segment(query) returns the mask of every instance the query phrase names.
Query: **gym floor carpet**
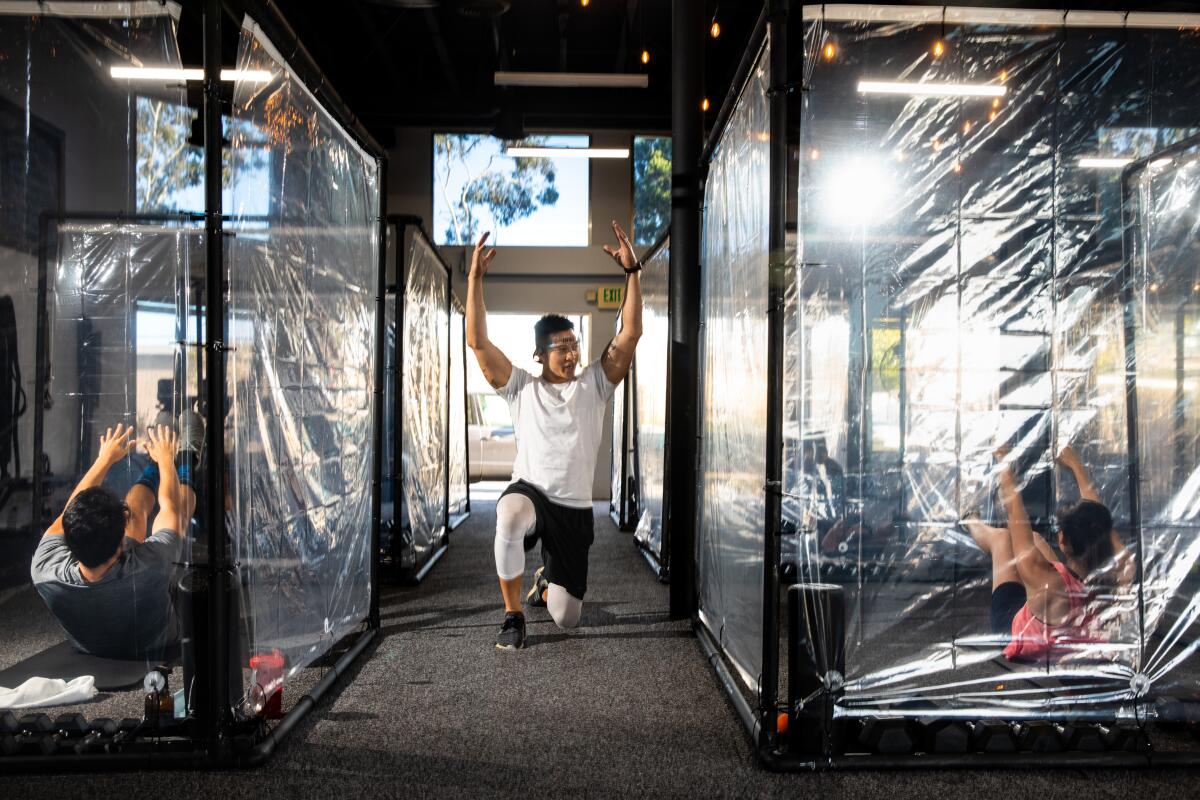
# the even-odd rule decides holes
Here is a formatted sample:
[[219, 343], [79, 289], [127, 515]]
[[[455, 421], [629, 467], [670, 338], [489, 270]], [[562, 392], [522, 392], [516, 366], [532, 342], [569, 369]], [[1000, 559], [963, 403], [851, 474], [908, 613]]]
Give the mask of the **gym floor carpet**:
[[[774, 775], [757, 765], [746, 734], [685, 622], [668, 620], [668, 588], [656, 581], [627, 534], [616, 531], [600, 503], [596, 505], [596, 534], [582, 628], [558, 631], [542, 608], [530, 611], [526, 651], [496, 652], [493, 644], [502, 616], [492, 554], [494, 502], [473, 501], [473, 515], [451, 535], [451, 548], [419, 587], [385, 587], [382, 596], [383, 637], [295, 730], [263, 768], [241, 772], [176, 772], [0, 777], [0, 792], [6, 797], [210, 797], [217, 795], [264, 798], [659, 796], [792, 797], [799, 795], [883, 798], [975, 795], [1011, 800], [1062, 795], [1125, 798], [1175, 797], [1196, 779], [1193, 773], [1114, 771], [871, 772], [809, 775]], [[536, 550], [527, 561], [527, 576], [537, 567]]]

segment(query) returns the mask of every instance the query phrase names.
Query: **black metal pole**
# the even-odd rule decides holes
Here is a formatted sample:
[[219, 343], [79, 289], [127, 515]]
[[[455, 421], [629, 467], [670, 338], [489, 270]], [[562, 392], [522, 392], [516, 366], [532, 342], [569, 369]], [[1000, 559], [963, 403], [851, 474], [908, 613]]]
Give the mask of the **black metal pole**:
[[[391, 469], [393, 485], [393, 533], [388, 555], [393, 557], [393, 574], [398, 571], [398, 566], [404, 559], [398, 555], [403, 541], [402, 530], [403, 512], [407, 501], [403, 479], [404, 401], [403, 376], [406, 286], [404, 271], [403, 239], [405, 227], [403, 223], [393, 221], [395, 252], [395, 289], [393, 293], [394, 313], [394, 331], [393, 340], [394, 356], [392, 368], [394, 393], [392, 407], [393, 416], [392, 435], [393, 458]], [[410, 526], [412, 522], [410, 509], [409, 520]]]
[[377, 238], [379, 250], [377, 260], [374, 359], [374, 410], [372, 422], [372, 485], [371, 508], [371, 539], [369, 561], [371, 594], [368, 623], [373, 630], [380, 627], [379, 604], [379, 551], [382, 517], [383, 426], [385, 394], [385, 315], [387, 239], [386, 209], [387, 199], [387, 167], [385, 159], [377, 158], [379, 195], [377, 220], [378, 230]]
[[43, 503], [44, 424], [45, 410], [44, 399], [47, 393], [49, 317], [48, 302], [49, 216], [43, 212], [39, 219], [37, 310], [35, 389], [32, 401], [34, 408], [34, 426], [32, 488], [31, 535], [40, 535], [45, 524], [42, 513]]
[[466, 492], [466, 499], [465, 514], [469, 515], [471, 511], [470, 502], [470, 475], [469, 420], [469, 396], [467, 382], [467, 348], [465, 338], [465, 307], [460, 320], [460, 325], [462, 329], [462, 348], [461, 346], [463, 381], [462, 387], [463, 401], [463, 435], [464, 457], [464, 468]]
[[203, 710], [208, 734], [210, 755], [218, 759], [225, 758], [228, 742], [230, 637], [235, 633], [228, 619], [228, 593], [231, 587], [226, 556], [228, 531], [225, 522], [225, 444], [224, 440], [225, 396], [225, 314], [222, 197], [222, 122], [220, 90], [222, 9], [220, 0], [204, 0], [204, 107], [206, 287], [207, 437], [206, 447], [208, 456], [206, 517], [208, 521], [208, 629], [209, 635], [207, 708]]
[[[1134, 211], [1139, 219], [1145, 215], [1140, 206], [1142, 200], [1131, 188], [1131, 178], [1147, 167], [1140, 163], [1136, 168], [1131, 164], [1123, 170], [1121, 180], [1121, 212], [1123, 255], [1122, 282], [1123, 316], [1125, 340], [1125, 377], [1128, 456], [1128, 474], [1130, 527], [1136, 549], [1135, 553], [1139, 641], [1138, 670], [1144, 669], [1146, 644], [1145, 637], [1144, 573], [1144, 543], [1140, 504], [1140, 445], [1138, 423], [1137, 366], [1137, 304], [1139, 300], [1135, 263], [1138, 247], [1132, 220], [1127, 217], [1135, 200], [1139, 205]], [[1142, 259], [1149, 259], [1149, 252], [1142, 252]]]
[[623, 531], [627, 529], [629, 524], [628, 513], [629, 494], [628, 490], [629, 464], [628, 455], [629, 451], [630, 405], [630, 381], [627, 377], [622, 386], [620, 461], [619, 466], [613, 465], [619, 472], [620, 477], [618, 485], [620, 494], [617, 500], [618, 529]]
[[[450, 431], [451, 417], [450, 408], [452, 357], [452, 335], [453, 315], [452, 276], [450, 270], [445, 269], [446, 302], [445, 306], [447, 316], [446, 325], [447, 345], [446, 349], [444, 386], [446, 391], [445, 398], [443, 443], [444, 447], [444, 484], [443, 511], [444, 527], [442, 536], [443, 541], [447, 540], [450, 530], [450, 502], [449, 498], [450, 486], [451, 442]], [[432, 250], [434, 245], [431, 240], [427, 242]]]
[[669, 275], [669, 324], [667, 417], [665, 446], [670, 467], [664, 479], [663, 530], [669, 529], [671, 577], [670, 590], [670, 615], [672, 619], [691, 618], [697, 611], [694, 545], [695, 539], [697, 467], [699, 347], [700, 259], [700, 201], [699, 168], [702, 135], [703, 49], [706, 5], [699, 0], [672, 0], [672, 239]]
[[759, 692], [762, 746], [773, 746], [776, 735], [776, 713], [779, 666], [779, 609], [778, 592], [781, 526], [783, 381], [783, 350], [784, 312], [788, 263], [786, 247], [787, 177], [787, 36], [788, 0], [768, 0], [769, 70], [769, 105], [768, 308], [766, 453], [763, 585], [764, 589], [762, 624], [763, 659]]

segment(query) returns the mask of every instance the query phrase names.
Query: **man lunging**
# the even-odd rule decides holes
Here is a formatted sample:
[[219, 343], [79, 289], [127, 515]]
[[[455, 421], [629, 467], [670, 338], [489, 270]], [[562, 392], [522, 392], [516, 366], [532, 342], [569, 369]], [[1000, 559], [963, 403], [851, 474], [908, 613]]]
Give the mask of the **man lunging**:
[[581, 353], [572, 323], [563, 316], [548, 313], [535, 324], [535, 360], [541, 364], [541, 373], [536, 376], [515, 365], [488, 339], [482, 282], [496, 251], [484, 249], [489, 234], [484, 233], [474, 249], [468, 281], [466, 312], [466, 342], [476, 356], [484, 376], [510, 406], [517, 444], [512, 483], [506, 488], [496, 506], [497, 526], [493, 552], [506, 614], [495, 647], [505, 650], [524, 648], [525, 626], [521, 592], [526, 552], [541, 540], [543, 561], [525, 598], [525, 605], [545, 606], [559, 628], [577, 627], [587, 586], [588, 552], [593, 540], [592, 481], [602, 437], [605, 406], [629, 370], [642, 329], [642, 303], [638, 262], [627, 237], [614, 220], [612, 225], [619, 246], [603, 248], [627, 274], [621, 329], [608, 344], [601, 358], [576, 374]]

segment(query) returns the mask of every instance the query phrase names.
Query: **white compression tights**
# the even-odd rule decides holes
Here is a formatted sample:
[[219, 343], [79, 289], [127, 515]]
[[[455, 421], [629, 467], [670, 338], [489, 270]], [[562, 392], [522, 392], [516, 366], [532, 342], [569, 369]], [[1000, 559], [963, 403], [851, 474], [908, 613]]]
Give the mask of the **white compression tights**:
[[[494, 550], [497, 572], [500, 580], [511, 580], [522, 576], [525, 568], [523, 541], [527, 533], [532, 533], [536, 524], [536, 513], [531, 499], [520, 494], [507, 494], [499, 500], [496, 507], [497, 524]], [[550, 583], [546, 598], [548, 610], [557, 625], [563, 628], [577, 627], [581, 616], [582, 600], [574, 597], [561, 585]]]

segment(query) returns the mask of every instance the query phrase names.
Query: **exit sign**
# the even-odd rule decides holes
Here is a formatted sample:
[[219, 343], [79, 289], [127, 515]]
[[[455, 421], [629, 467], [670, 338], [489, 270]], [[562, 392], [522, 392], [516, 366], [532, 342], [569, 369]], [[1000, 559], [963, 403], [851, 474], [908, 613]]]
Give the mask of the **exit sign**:
[[604, 286], [598, 287], [597, 296], [597, 307], [600, 309], [619, 309], [622, 305], [624, 294], [624, 286]]

